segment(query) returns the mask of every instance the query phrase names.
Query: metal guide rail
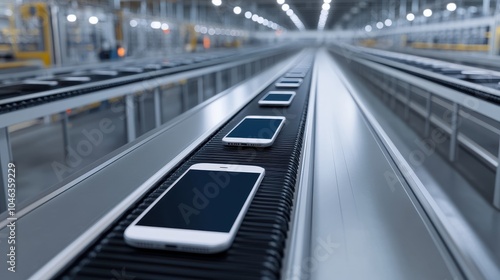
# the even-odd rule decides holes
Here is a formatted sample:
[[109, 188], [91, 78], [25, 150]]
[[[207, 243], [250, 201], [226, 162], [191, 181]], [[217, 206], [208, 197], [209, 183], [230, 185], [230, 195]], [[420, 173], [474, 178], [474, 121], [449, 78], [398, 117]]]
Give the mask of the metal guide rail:
[[93, 92], [110, 88], [149, 80], [176, 73], [192, 70], [224, 63], [250, 57], [258, 58], [264, 56], [270, 56], [278, 53], [292, 51], [290, 47], [284, 48], [278, 47], [254, 50], [247, 52], [234, 54], [229, 56], [225, 55], [220, 57], [212, 56], [195, 57], [195, 58], [174, 59], [170, 61], [161, 60], [145, 64], [121, 65], [118, 67], [109, 67], [102, 69], [91, 69], [60, 74], [52, 76], [28, 79], [14, 84], [0, 86], [0, 114], [6, 113], [68, 98], [74, 97]]
[[[236, 279], [253, 279], [257, 278], [276, 279], [280, 277], [281, 266], [287, 236], [302, 148], [304, 128], [306, 120], [309, 91], [312, 78], [311, 72], [312, 55], [308, 55], [295, 68], [307, 69], [308, 73], [299, 88], [295, 89], [297, 94], [291, 105], [283, 110], [270, 107], [259, 107], [258, 100], [269, 91], [277, 89], [275, 84], [270, 85], [203, 144], [167, 175], [140, 201], [133, 205], [85, 251], [55, 277], [61, 279], [106, 278], [113, 277], [112, 271], [126, 271], [127, 275], [139, 279], [194, 278]], [[255, 196], [230, 249], [223, 253], [208, 255], [141, 249], [132, 248], [124, 243], [123, 234], [125, 228], [183, 173], [190, 165], [203, 162], [216, 163], [247, 164], [260, 166], [266, 169], [266, 175]], [[221, 139], [227, 133], [246, 115], [282, 115], [288, 119], [272, 147], [266, 148], [241, 148], [224, 146]]]
[[415, 56], [365, 48], [343, 45], [339, 47], [345, 51], [344, 55], [349, 54], [382, 64], [438, 83], [493, 103], [500, 104], [500, 72], [473, 67], [432, 59]]
[[[417, 116], [422, 120], [422, 126], [418, 128], [424, 137], [430, 137], [435, 128], [447, 136], [442, 148], [438, 149], [459, 172], [473, 182], [479, 192], [484, 196], [486, 200], [500, 210], [500, 111], [498, 103], [493, 103], [478, 96], [471, 96], [466, 92], [451, 88], [424, 77], [417, 76], [390, 66], [355, 57], [347, 57], [352, 62], [351, 67], [374, 87], [374, 92], [381, 92], [385, 99], [389, 99], [391, 107], [401, 110], [405, 120], [410, 120], [410, 115]], [[336, 50], [332, 50], [333, 54], [346, 55]]]

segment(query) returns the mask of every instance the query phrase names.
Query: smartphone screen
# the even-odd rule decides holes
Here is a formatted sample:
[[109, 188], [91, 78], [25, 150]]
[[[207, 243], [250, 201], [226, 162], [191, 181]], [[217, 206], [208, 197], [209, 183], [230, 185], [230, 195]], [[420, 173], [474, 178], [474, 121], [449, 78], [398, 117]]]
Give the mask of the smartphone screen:
[[244, 138], [267, 139], [272, 139], [277, 130], [281, 124], [285, 120], [281, 119], [272, 119], [250, 118], [246, 118], [225, 137], [234, 138]]
[[259, 173], [228, 171], [198, 170], [189, 170], [137, 223], [137, 225], [145, 226], [220, 232], [230, 232], [231, 229], [254, 186], [261, 174]]
[[262, 100], [265, 101], [280, 101], [285, 102], [289, 101], [292, 97], [294, 95], [290, 94], [280, 94], [270, 93]]

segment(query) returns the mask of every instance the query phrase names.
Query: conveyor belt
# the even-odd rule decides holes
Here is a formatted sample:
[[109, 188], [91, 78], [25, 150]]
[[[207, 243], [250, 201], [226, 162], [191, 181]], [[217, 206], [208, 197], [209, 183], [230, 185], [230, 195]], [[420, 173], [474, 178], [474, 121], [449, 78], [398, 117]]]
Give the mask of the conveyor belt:
[[[441, 62], [436, 60], [430, 61], [426, 59], [419, 60], [415, 57], [408, 58], [379, 53], [380, 51], [376, 53], [360, 50], [358, 54], [363, 58], [431, 81], [457, 90], [495, 104], [500, 104], [500, 73], [496, 73], [492, 71], [479, 69], [473, 69], [484, 73], [464, 73], [461, 71], [470, 71], [472, 68], [446, 62]], [[426, 71], [424, 72], [417, 72], [416, 69]]]
[[[185, 61], [179, 61], [172, 65], [166, 64], [162, 64], [161, 69], [154, 70], [150, 69], [145, 69], [143, 73], [122, 72], [118, 71], [118, 76], [108, 76], [85, 74], [85, 73], [73, 75], [64, 74], [62, 77], [69, 76], [84, 76], [92, 78], [90, 82], [82, 83], [82, 85], [59, 84], [55, 86], [37, 85], [29, 85], [17, 84], [0, 87], [0, 100], [20, 96], [27, 96], [22, 100], [0, 104], [0, 114], [59, 100], [110, 88], [127, 84], [133, 83], [190, 70], [197, 69], [235, 60], [235, 55], [215, 61], [210, 59]], [[281, 51], [281, 55], [287, 55], [292, 49], [288, 48]], [[37, 97], [31, 97], [32, 94], [37, 94], [47, 92], [47, 93]], [[261, 51], [255, 51], [250, 54], [255, 55], [265, 53]], [[278, 49], [273, 49], [268, 53], [276, 53]], [[246, 58], [249, 54], [244, 54]], [[243, 53], [238, 55], [243, 56]]]
[[[115, 274], [124, 275], [138, 279], [206, 278], [221, 279], [278, 279], [280, 275], [281, 265], [293, 202], [294, 190], [298, 173], [304, 127], [306, 119], [308, 98], [312, 74], [310, 69], [290, 107], [282, 109], [267, 107], [259, 107], [257, 102], [267, 91], [276, 89], [273, 83], [194, 152], [139, 202], [134, 205], [97, 240], [56, 278], [69, 279], [113, 278]], [[155, 250], [136, 249], [125, 244], [123, 234], [126, 227], [143, 211], [191, 165], [202, 162], [215, 163], [249, 164], [263, 167], [267, 171], [264, 179], [243, 221], [232, 246], [226, 252], [210, 255], [206, 255]], [[224, 135], [246, 115], [284, 115], [288, 120], [271, 148], [241, 148], [224, 146], [221, 141]], [[311, 68], [312, 57], [306, 57], [301, 64]]]

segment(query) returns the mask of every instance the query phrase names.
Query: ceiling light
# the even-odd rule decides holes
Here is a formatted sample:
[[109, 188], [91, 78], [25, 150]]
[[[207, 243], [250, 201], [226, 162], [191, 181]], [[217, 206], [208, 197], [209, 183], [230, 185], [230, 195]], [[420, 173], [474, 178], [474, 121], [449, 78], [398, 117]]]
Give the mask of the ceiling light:
[[324, 3], [330, 4], [331, 2], [331, 0], [324, 0]]
[[447, 10], [452, 12], [456, 10], [457, 9], [457, 5], [454, 3], [448, 3], [446, 7]]
[[264, 20], [262, 17], [259, 17], [257, 21], [259, 24], [262, 24]]
[[277, 0], [277, 3], [281, 5], [284, 4], [285, 0]]
[[386, 19], [384, 23], [385, 23], [385, 25], [389, 27], [390, 26], [392, 25], [392, 20], [390, 19]]
[[238, 15], [241, 13], [242, 9], [238, 6], [236, 6], [235, 8], [234, 6], [233, 12]]
[[158, 21], [154, 21], [152, 22], [151, 22], [150, 26], [152, 27], [150, 28], [156, 29], [160, 29], [161, 27], [161, 23]]
[[367, 32], [371, 32], [372, 31], [372, 27], [370, 25], [366, 25], [368, 26], [365, 26], [365, 31]]
[[222, 3], [222, 1], [220, 0], [212, 0], [212, 4], [216, 6], [220, 6]]
[[169, 29], [169, 25], [167, 23], [163, 23], [161, 26], [161, 29], [165, 31]]
[[76, 15], [72, 14], [68, 14], [70, 15], [67, 15], [67, 21], [70, 22], [75, 22], [77, 19]]
[[381, 22], [378, 22], [376, 25], [376, 26], [378, 29], [382, 29], [384, 26], [385, 25]]
[[246, 12], [245, 13], [245, 18], [250, 19], [252, 17], [252, 13], [248, 11]]
[[289, 10], [289, 8], [290, 8], [288, 4], [283, 4], [282, 6], [282, 10], [285, 11]]
[[256, 14], [255, 13], [252, 17], [252, 21], [254, 21], [254, 22], [258, 20], [259, 16]]
[[290, 10], [286, 11], [286, 13], [288, 16], [292, 16], [294, 13], [292, 9], [288, 9]]
[[432, 16], [432, 10], [430, 9], [426, 9], [423, 11], [423, 15], [426, 17], [428, 17]]
[[406, 19], [409, 21], [413, 21], [415, 19], [415, 15], [413, 13], [409, 13], [408, 15], [407, 13]]
[[322, 9], [325, 10], [329, 10], [330, 8], [330, 4], [326, 3], [325, 2], [322, 6]]
[[131, 27], [135, 27], [139, 25], [138, 24], [137, 20], [133, 19], [129, 22], [129, 23]]
[[89, 17], [89, 23], [94, 25], [98, 23], [99, 21], [99, 20], [96, 16], [93, 16]]

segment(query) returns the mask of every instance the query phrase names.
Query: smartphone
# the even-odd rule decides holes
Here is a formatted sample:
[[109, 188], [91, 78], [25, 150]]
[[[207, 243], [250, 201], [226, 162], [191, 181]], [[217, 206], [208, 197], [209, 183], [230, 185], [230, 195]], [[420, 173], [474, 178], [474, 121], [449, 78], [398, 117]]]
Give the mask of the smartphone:
[[294, 91], [269, 91], [258, 103], [262, 106], [289, 106], [291, 103], [296, 94]]
[[285, 75], [286, 78], [303, 78], [307, 75], [306, 72], [290, 72]]
[[274, 85], [277, 87], [281, 87], [294, 88], [298, 88], [301, 84], [303, 80], [302, 78], [282, 78]]
[[141, 248], [170, 250], [208, 254], [220, 252], [229, 248], [257, 190], [266, 172], [263, 168], [255, 166], [201, 163], [193, 165], [139, 216], [125, 231], [124, 236], [126, 243], [132, 246]]
[[267, 147], [273, 144], [285, 122], [286, 118], [282, 116], [247, 116], [234, 127], [222, 140], [226, 145], [241, 146], [246, 146]]

